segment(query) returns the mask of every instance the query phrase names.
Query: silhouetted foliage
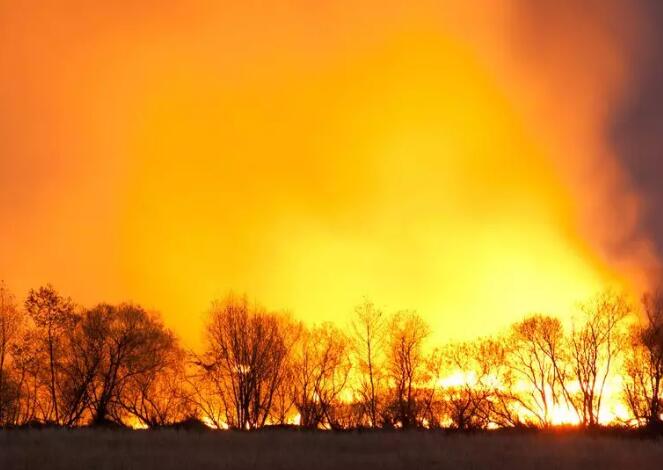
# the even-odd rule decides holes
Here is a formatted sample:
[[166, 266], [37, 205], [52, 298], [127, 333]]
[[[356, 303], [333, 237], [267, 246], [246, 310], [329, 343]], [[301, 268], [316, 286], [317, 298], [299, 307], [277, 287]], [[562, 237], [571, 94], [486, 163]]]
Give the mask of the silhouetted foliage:
[[15, 298], [7, 288], [4, 281], [0, 281], [0, 423], [13, 423], [17, 420], [20, 397], [20, 387], [11, 371], [9, 364], [12, 349], [18, 340], [22, 330], [24, 321], [22, 312], [16, 303]]
[[629, 337], [624, 334], [633, 308], [624, 297], [608, 290], [580, 305], [580, 314], [565, 332], [560, 319], [537, 314], [528, 316], [500, 336], [429, 348], [430, 328], [417, 312], [401, 311], [387, 316], [368, 300], [356, 307], [347, 334], [330, 323], [306, 326], [286, 314], [268, 311], [242, 297], [230, 296], [211, 305], [202, 352], [183, 352], [174, 334], [163, 325], [159, 316], [132, 304], [101, 304], [89, 309], [80, 308], [49, 285], [29, 292], [22, 309], [4, 284], [0, 282], [0, 424], [4, 426], [131, 426], [135, 427], [204, 426], [248, 430], [277, 426], [296, 426], [307, 429], [403, 428], [451, 428], [466, 430], [535, 426], [541, 429], [572, 421], [574, 412], [583, 427], [600, 425], [610, 379], [621, 370], [623, 401], [632, 414], [631, 425], [647, 424], [651, 429], [661, 429], [663, 356], [663, 296], [657, 293], [643, 297], [643, 319], [632, 324]]
[[661, 414], [663, 401], [663, 294], [660, 290], [643, 296], [643, 302], [645, 317], [643, 322], [635, 324], [632, 328], [630, 337], [631, 343], [627, 351], [625, 361], [624, 386], [625, 400], [631, 412], [636, 420], [645, 422], [649, 427], [661, 428]]
[[[581, 305], [582, 317], [580, 323], [574, 325], [568, 341], [570, 373], [559, 373], [565, 396], [580, 418], [583, 426], [596, 426], [599, 422], [606, 384], [611, 371], [623, 349], [625, 338], [623, 329], [624, 321], [632, 310], [624, 297], [613, 292], [607, 291], [598, 295]], [[572, 392], [569, 385], [573, 380], [578, 386], [579, 392]]]
[[444, 351], [447, 369], [454, 372], [458, 378], [446, 388], [443, 404], [443, 416], [449, 420], [451, 427], [462, 430], [477, 429], [486, 429], [491, 423], [493, 405], [498, 405], [496, 399], [500, 398], [499, 381], [496, 369], [504, 363], [504, 352], [498, 343], [488, 338], [473, 342], [468, 342], [450, 346]]
[[563, 360], [560, 356], [563, 346], [563, 330], [561, 322], [556, 318], [540, 315], [533, 315], [513, 325], [510, 337], [509, 364], [518, 379], [522, 380], [528, 384], [528, 391], [519, 395], [518, 402], [528, 413], [532, 422], [538, 426], [547, 427], [552, 424], [552, 414], [554, 406], [562, 399], [561, 382], [555, 366]]
[[38, 386], [45, 388], [47, 393], [39, 401], [42, 417], [45, 421], [51, 421], [58, 424], [71, 424], [74, 417], [77, 413], [77, 403], [71, 403], [65, 393], [71, 390], [65, 390], [66, 386], [64, 372], [65, 368], [64, 363], [68, 358], [65, 352], [66, 344], [66, 333], [73, 330], [78, 319], [74, 312], [74, 306], [71, 299], [60, 296], [50, 284], [35, 290], [31, 290], [25, 302], [25, 310], [32, 320], [35, 327], [35, 339], [41, 347], [36, 351], [41, 352], [37, 360], [42, 360], [47, 371], [44, 375], [43, 370], [37, 375], [41, 382]]
[[336, 428], [340, 427], [336, 408], [341, 404], [341, 395], [347, 383], [351, 366], [349, 355], [349, 345], [347, 337], [336, 327], [329, 322], [309, 330], [304, 330], [298, 343], [294, 350], [294, 357], [293, 361], [294, 373], [293, 393], [295, 406], [300, 416], [300, 423], [302, 427], [315, 429], [324, 426]]
[[430, 333], [430, 329], [423, 319], [415, 312], [407, 311], [402, 311], [394, 314], [389, 323], [387, 358], [387, 369], [393, 392], [392, 413], [391, 420], [393, 424], [407, 428], [416, 426], [418, 419], [417, 386], [425, 376], [424, 343]]
[[359, 421], [366, 424], [370, 427], [378, 427], [380, 423], [380, 415], [384, 400], [383, 391], [387, 375], [384, 373], [385, 357], [384, 350], [387, 324], [383, 312], [376, 308], [371, 302], [366, 301], [355, 309], [355, 315], [351, 324], [353, 358], [355, 363], [355, 390], [358, 397], [358, 403], [361, 415]]
[[[200, 379], [207, 382], [207, 391], [214, 394], [218, 399], [217, 406], [222, 407], [225, 425], [240, 429], [254, 429], [264, 426], [270, 416], [275, 395], [288, 376], [288, 351], [292, 347], [291, 338], [285, 331], [288, 327], [286, 318], [266, 311], [258, 306], [250, 306], [246, 298], [229, 297], [222, 302], [217, 302], [213, 305], [206, 331], [206, 351], [197, 361]], [[218, 412], [211, 415], [211, 419], [219, 426]]]
[[147, 397], [140, 395], [140, 388], [145, 386], [154, 376], [167, 367], [176, 346], [176, 341], [172, 333], [166, 329], [158, 318], [136, 305], [124, 304], [117, 306], [102, 304], [87, 312], [85, 325], [89, 325], [88, 332], [89, 347], [98, 360], [94, 360], [96, 367], [96, 378], [92, 383], [90, 398], [91, 419], [93, 423], [102, 423], [110, 421], [122, 424], [127, 413], [141, 420], [152, 420], [159, 421], [157, 417], [151, 418], [148, 404], [137, 406], [135, 400], [138, 392], [138, 399]]

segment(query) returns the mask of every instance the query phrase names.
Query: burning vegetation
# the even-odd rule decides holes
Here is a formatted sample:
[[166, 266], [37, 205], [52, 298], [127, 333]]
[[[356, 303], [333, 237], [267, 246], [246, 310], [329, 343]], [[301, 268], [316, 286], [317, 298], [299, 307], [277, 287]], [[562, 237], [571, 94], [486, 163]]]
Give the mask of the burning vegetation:
[[605, 291], [579, 305], [577, 314], [566, 324], [554, 316], [533, 313], [498, 335], [439, 347], [429, 344], [431, 329], [415, 311], [401, 311], [388, 315], [368, 300], [357, 307], [347, 329], [328, 323], [310, 326], [295, 320], [289, 315], [251, 304], [245, 297], [230, 296], [212, 304], [205, 329], [205, 340], [200, 351], [186, 351], [158, 316], [132, 304], [100, 305], [89, 309], [81, 308], [49, 286], [30, 291], [22, 307], [3, 284], [0, 290], [0, 421], [3, 426], [49, 425], [67, 427], [106, 425], [142, 428], [203, 423], [211, 428], [252, 430], [271, 426], [296, 426], [309, 429], [406, 428], [450, 428], [464, 430], [518, 427], [549, 428], [561, 425], [586, 428], [609, 425], [660, 429], [663, 392], [663, 296], [657, 293], [644, 296], [639, 306], [615, 291]]

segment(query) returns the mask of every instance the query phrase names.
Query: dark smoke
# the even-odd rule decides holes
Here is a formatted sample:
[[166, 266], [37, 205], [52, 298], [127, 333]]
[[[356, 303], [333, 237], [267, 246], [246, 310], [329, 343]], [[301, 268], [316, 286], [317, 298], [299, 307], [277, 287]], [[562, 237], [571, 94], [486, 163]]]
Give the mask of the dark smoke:
[[659, 254], [663, 253], [663, 3], [659, 0], [639, 0], [638, 4], [643, 21], [638, 32], [639, 37], [630, 54], [631, 78], [624, 97], [613, 117], [609, 133], [619, 160], [630, 176], [635, 187], [640, 193], [644, 207], [641, 220], [642, 230], [648, 232]]

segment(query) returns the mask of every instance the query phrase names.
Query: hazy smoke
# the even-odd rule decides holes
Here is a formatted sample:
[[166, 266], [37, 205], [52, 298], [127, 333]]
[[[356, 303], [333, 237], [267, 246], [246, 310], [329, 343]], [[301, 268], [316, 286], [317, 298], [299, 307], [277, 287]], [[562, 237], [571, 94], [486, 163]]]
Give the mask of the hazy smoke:
[[660, 25], [663, 9], [654, 1], [633, 2], [624, 0], [573, 2], [515, 0], [498, 8], [502, 13], [488, 15], [491, 21], [500, 17], [500, 27], [481, 25], [487, 31], [501, 31], [501, 35], [488, 37], [478, 46], [479, 54], [487, 53], [505, 88], [514, 96], [513, 103], [519, 105], [547, 146], [548, 153], [576, 195], [578, 223], [581, 229], [610, 266], [625, 274], [639, 289], [655, 280], [658, 269], [658, 251], [651, 240], [663, 241], [663, 226], [656, 222], [662, 209], [659, 176], [663, 171], [656, 158], [660, 152], [657, 141], [655, 110], [663, 97], [657, 90], [656, 77], [663, 76]]
[[245, 291], [271, 307], [290, 307], [300, 316], [316, 320], [338, 320], [366, 295], [391, 308], [418, 308], [438, 333], [452, 337], [488, 333], [534, 309], [563, 314], [581, 297], [615, 278], [642, 289], [658, 264], [653, 240], [663, 245], [658, 164], [661, 60], [660, 8], [654, 0], [564, 2], [551, 0], [467, 1], [216, 2], [171, 0], [162, 3], [57, 1], [6, 3], [0, 15], [0, 69], [8, 71], [0, 81], [0, 216], [8, 229], [0, 231], [0, 274], [20, 293], [49, 280], [81, 302], [133, 300], [164, 311], [165, 317], [190, 340], [200, 330], [196, 322], [212, 298], [230, 290]]

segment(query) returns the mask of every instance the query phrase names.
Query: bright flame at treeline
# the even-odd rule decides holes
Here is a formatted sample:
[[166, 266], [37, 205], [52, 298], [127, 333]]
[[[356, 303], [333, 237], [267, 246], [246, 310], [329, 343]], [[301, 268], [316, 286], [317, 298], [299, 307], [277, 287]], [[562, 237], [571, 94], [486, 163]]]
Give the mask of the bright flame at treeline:
[[387, 315], [368, 300], [357, 306], [345, 330], [330, 323], [309, 327], [282, 312], [272, 312], [233, 294], [211, 305], [200, 352], [183, 351], [176, 336], [163, 325], [159, 315], [130, 304], [102, 304], [84, 310], [49, 286], [30, 291], [22, 307], [2, 283], [0, 287], [0, 425], [17, 426], [48, 423], [63, 426], [119, 424], [138, 428], [203, 425], [219, 429], [256, 429], [272, 425], [294, 425], [312, 429], [418, 428], [492, 429], [502, 427], [532, 427], [620, 425], [624, 426], [661, 425], [663, 397], [659, 385], [663, 377], [663, 293], [645, 295], [640, 308], [614, 290], [601, 293], [578, 305], [578, 313], [567, 326], [556, 317], [532, 313], [499, 335], [433, 347], [429, 325], [414, 311], [400, 311]]
[[[658, 261], [646, 235], [637, 231], [641, 203], [604, 135], [611, 113], [629, 84], [629, 52], [638, 39], [636, 24], [646, 21], [619, 1], [607, 2], [588, 28], [575, 6], [543, 1], [381, 2], [249, 2], [163, 1], [156, 10], [147, 2], [83, 2], [63, 0], [11, 3], [0, 7], [0, 69], [10, 72], [0, 75], [0, 217], [9, 223], [0, 232], [0, 272], [18, 293], [49, 280], [87, 306], [101, 298], [116, 303], [128, 298], [163, 313], [164, 321], [188, 347], [200, 353], [207, 301], [231, 290], [247, 292], [311, 325], [325, 321], [346, 325], [361, 298], [377, 299], [389, 309], [414, 308], [432, 328], [432, 343], [438, 344], [495, 334], [532, 312], [552, 312], [568, 324], [576, 303], [611, 285], [636, 297], [648, 288]], [[553, 403], [554, 421], [568, 421], [569, 410]]]

